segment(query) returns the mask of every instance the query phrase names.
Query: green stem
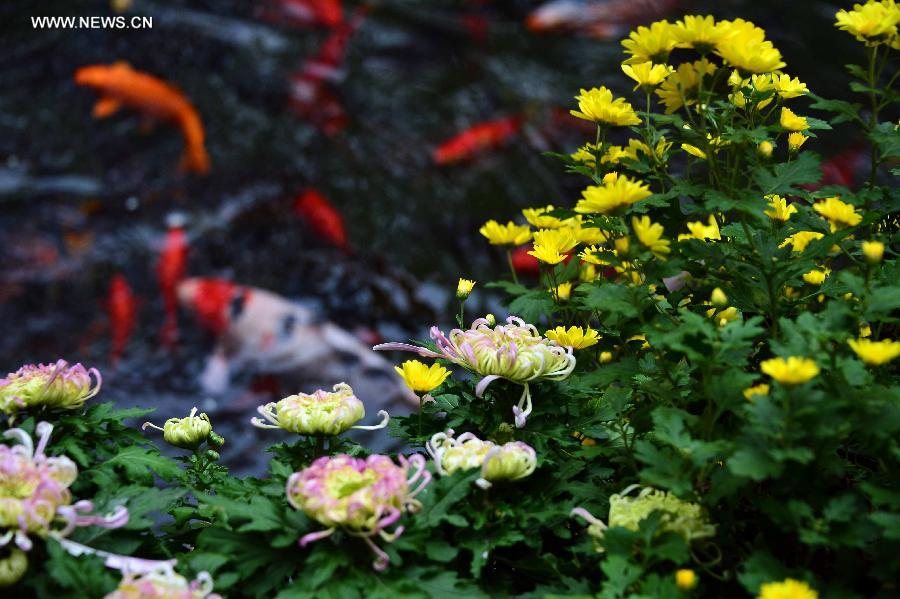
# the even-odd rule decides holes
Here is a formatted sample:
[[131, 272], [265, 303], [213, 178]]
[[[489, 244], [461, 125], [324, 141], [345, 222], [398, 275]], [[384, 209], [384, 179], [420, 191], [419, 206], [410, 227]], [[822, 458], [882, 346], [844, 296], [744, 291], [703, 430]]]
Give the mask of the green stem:
[[517, 275], [513, 263], [511, 251], [509, 248], [506, 251], [507, 260], [513, 282], [518, 285]]
[[[878, 46], [873, 46], [869, 54], [868, 84], [871, 107], [871, 111], [869, 129], [870, 134], [874, 132], [878, 124], [878, 118], [879, 106], [877, 97], [874, 90], [877, 78], [876, 69]], [[871, 166], [868, 187], [871, 190], [874, 186], [879, 162], [877, 145], [873, 141], [871, 149]], [[865, 207], [868, 208], [868, 196]]]

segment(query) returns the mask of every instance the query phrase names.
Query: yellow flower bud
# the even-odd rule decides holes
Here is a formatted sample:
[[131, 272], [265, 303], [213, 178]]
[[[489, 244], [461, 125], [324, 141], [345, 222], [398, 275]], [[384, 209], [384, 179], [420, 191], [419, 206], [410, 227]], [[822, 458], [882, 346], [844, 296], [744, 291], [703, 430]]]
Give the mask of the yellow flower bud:
[[629, 239], [626, 237], [621, 237], [623, 238], [616, 239], [614, 243], [615, 249], [619, 257], [623, 257], [628, 255], [629, 249]]
[[492, 313], [488, 313], [485, 318], [485, 319], [490, 327], [491, 327], [495, 326], [496, 322], [496, 317]]
[[183, 449], [194, 450], [209, 437], [212, 432], [212, 427], [208, 415], [204, 413], [196, 416], [198, 410], [195, 406], [186, 418], [169, 418], [161, 428], [147, 421], [142, 427], [145, 431], [148, 427], [163, 431], [164, 440], [171, 445]]
[[691, 590], [697, 585], [698, 579], [695, 572], [691, 569], [680, 569], [676, 571], [675, 577], [678, 588], [682, 590]]
[[608, 351], [602, 351], [599, 357], [599, 362], [602, 364], [608, 363], [612, 361], [613, 357], [612, 353]]
[[721, 289], [717, 287], [713, 291], [711, 295], [711, 302], [714, 306], [719, 307], [723, 307], [727, 306], [728, 300], [727, 296]]
[[469, 280], [464, 278], [460, 278], [458, 282], [456, 293], [457, 299], [463, 300], [468, 298], [472, 291], [475, 285], [475, 280]]
[[862, 250], [867, 262], [871, 264], [877, 264], [882, 260], [885, 248], [884, 244], [879, 241], [864, 241], [862, 244]]
[[767, 158], [771, 157], [774, 148], [772, 143], [768, 141], [763, 141], [758, 145], [757, 149], [760, 155]]

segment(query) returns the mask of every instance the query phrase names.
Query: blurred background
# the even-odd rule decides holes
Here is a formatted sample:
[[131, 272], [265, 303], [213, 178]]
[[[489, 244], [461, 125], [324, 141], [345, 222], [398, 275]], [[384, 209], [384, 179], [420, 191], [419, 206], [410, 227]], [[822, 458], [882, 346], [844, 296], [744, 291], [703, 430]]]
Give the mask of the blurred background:
[[[542, 151], [571, 152], [594, 135], [567, 112], [580, 88], [605, 85], [626, 96], [632, 86], [620, 71], [621, 39], [636, 25], [690, 13], [749, 19], [766, 29], [788, 64], [787, 70], [825, 97], [845, 97], [844, 63], [860, 61], [861, 46], [832, 28], [834, 12], [850, 3], [767, 0], [552, 0], [548, 2], [477, 0], [383, 0], [362, 4], [347, 0], [96, 0], [4, 1], [0, 7], [0, 354], [3, 373], [27, 362], [53, 362], [59, 357], [102, 369], [105, 399], [158, 408], [155, 420], [185, 415], [194, 404], [208, 412], [228, 443], [223, 454], [238, 471], [253, 467], [242, 459], [248, 448], [274, 439], [244, 425], [258, 404], [347, 379], [367, 404], [370, 421], [381, 406], [400, 413], [411, 406], [386, 361], [366, 348], [379, 341], [426, 337], [430, 324], [451, 325], [457, 276], [479, 280], [467, 314], [503, 309], [482, 283], [506, 275], [506, 256], [486, 244], [476, 230], [486, 219], [515, 219], [523, 206], [572, 205], [583, 183]], [[152, 27], [106, 28], [38, 27], [31, 20], [37, 16], [152, 17]], [[837, 131], [816, 141], [836, 177], [853, 178], [854, 142]], [[206, 150], [210, 164], [180, 164], [183, 153]], [[517, 263], [526, 278], [530, 264]]]

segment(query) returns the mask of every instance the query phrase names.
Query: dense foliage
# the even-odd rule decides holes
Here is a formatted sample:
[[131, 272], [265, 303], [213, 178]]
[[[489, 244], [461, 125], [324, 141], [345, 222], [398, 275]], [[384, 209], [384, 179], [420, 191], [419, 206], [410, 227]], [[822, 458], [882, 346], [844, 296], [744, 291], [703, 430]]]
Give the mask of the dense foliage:
[[[578, 201], [524, 211], [528, 225], [489, 223], [481, 230], [492, 244], [511, 250], [532, 239], [540, 273], [492, 284], [509, 295], [510, 321], [489, 316], [466, 328], [464, 309], [472, 282], [460, 281], [460, 328], [445, 334], [434, 328], [429, 345], [385, 344], [436, 361], [432, 367], [412, 360], [399, 369], [408, 386], [423, 397], [420, 414], [392, 419], [388, 431], [409, 443], [410, 458], [369, 457], [368, 450], [336, 435], [363, 418], [350, 388], [293, 396], [260, 409], [271, 426], [301, 435], [272, 446], [268, 475], [237, 479], [216, 461], [222, 442], [203, 415], [168, 421], [162, 428], [163, 439], [187, 452], [175, 460], [162, 456], [145, 436], [123, 422], [146, 414], [94, 403], [90, 376], [65, 365], [24, 371], [0, 383], [0, 404], [12, 425], [38, 439], [42, 420], [54, 425], [46, 455], [71, 457], [79, 472], [54, 507], [90, 498], [96, 515], [127, 507], [129, 522], [80, 521], [76, 529], [34, 525], [17, 507], [36, 487], [16, 482], [13, 461], [0, 463], [0, 524], [5, 532], [0, 581], [23, 593], [63, 597], [103, 596], [120, 585], [116, 565], [127, 573], [118, 596], [140, 575], [164, 585], [185, 582], [158, 563], [152, 571], [107, 554], [177, 562], [177, 573], [199, 581], [182, 596], [207, 596], [206, 571], [220, 594], [231, 597], [527, 595], [634, 596], [888, 597], [900, 578], [900, 393], [895, 336], [900, 293], [895, 247], [898, 198], [888, 166], [900, 156], [900, 139], [892, 122], [897, 98], [892, 89], [900, 9], [887, 0], [839, 12], [837, 26], [867, 45], [869, 64], [849, 67], [861, 103], [825, 100], [782, 71], [781, 54], [752, 23], [695, 17], [638, 28], [625, 41], [625, 74], [637, 81], [635, 107], [606, 88], [582, 90], [574, 116], [597, 124], [596, 138], [562, 161], [590, 183]], [[842, 124], [863, 130], [871, 145], [871, 175], [861, 190], [817, 185], [821, 174], [814, 133]], [[42, 445], [27, 458], [47, 468]], [[7, 445], [22, 446], [22, 432], [12, 433]], [[14, 532], [29, 530], [30, 548]]]

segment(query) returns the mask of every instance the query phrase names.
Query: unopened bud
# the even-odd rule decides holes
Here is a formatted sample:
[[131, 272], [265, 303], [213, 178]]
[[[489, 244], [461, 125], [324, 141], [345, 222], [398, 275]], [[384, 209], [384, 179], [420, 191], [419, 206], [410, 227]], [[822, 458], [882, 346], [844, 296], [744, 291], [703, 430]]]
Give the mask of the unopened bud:
[[763, 141], [758, 145], [757, 149], [760, 155], [767, 158], [771, 157], [774, 148], [772, 143], [768, 141]]
[[711, 295], [711, 302], [714, 306], [719, 307], [725, 307], [728, 303], [728, 299], [726, 294], [721, 290], [723, 289], [717, 287], [713, 291]]
[[203, 442], [207, 440], [212, 432], [212, 427], [208, 415], [204, 413], [197, 415], [198, 408], [194, 407], [186, 418], [172, 418], [166, 421], [163, 427], [161, 428], [149, 422], [144, 423], [143, 430], [149, 427], [163, 431], [164, 440], [171, 445], [184, 449], [193, 450], [197, 449]]

